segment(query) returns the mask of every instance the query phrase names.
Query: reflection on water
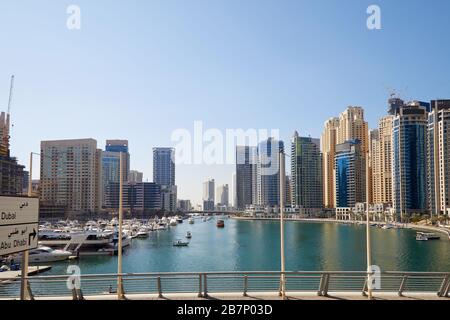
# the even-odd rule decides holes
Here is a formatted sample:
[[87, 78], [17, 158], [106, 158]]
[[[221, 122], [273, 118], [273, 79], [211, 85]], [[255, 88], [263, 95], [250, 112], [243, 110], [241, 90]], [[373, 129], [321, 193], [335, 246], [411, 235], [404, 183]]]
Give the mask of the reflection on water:
[[[215, 219], [205, 222], [198, 218], [193, 225], [184, 223], [165, 231], [152, 232], [148, 239], [134, 239], [131, 246], [124, 252], [123, 272], [215, 271], [280, 270], [280, 258], [279, 223], [275, 221], [240, 221], [226, 218], [224, 229], [216, 228]], [[355, 226], [327, 223], [307, 223], [286, 221], [285, 234], [286, 270], [293, 271], [320, 270], [356, 270], [361, 271], [366, 269], [366, 234], [365, 226]], [[373, 264], [379, 265], [382, 270], [397, 271], [450, 271], [450, 241], [415, 241], [415, 231], [399, 229], [384, 230], [377, 228], [371, 228]], [[105, 257], [84, 257], [74, 263], [79, 265], [83, 274], [102, 273], [117, 273], [117, 257]], [[172, 247], [174, 239], [183, 239], [187, 230], [192, 231], [192, 238], [188, 247]], [[45, 274], [65, 274], [69, 262], [53, 264], [53, 269]]]

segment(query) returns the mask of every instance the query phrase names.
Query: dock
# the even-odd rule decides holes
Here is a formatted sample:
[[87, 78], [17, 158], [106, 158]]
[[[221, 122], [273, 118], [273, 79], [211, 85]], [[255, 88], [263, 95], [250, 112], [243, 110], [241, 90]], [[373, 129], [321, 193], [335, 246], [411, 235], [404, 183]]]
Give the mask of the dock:
[[[29, 266], [28, 269], [28, 275], [31, 276], [45, 272], [51, 269], [53, 267], [49, 266]], [[8, 271], [0, 272], [0, 282], [7, 279], [12, 279], [17, 278], [21, 276], [21, 270], [16, 270], [18, 271]]]

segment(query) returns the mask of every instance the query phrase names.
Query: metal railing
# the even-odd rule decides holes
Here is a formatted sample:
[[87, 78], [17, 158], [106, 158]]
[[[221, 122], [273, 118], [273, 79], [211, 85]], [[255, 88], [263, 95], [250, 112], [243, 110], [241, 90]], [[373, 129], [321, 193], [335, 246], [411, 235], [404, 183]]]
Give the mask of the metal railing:
[[[32, 299], [39, 297], [44, 298], [56, 297], [63, 298], [82, 299], [87, 296], [117, 295], [116, 290], [119, 277], [122, 278], [124, 295], [141, 294], [147, 294], [162, 297], [166, 294], [194, 294], [200, 297], [206, 297], [210, 294], [230, 293], [236, 296], [244, 296], [264, 292], [277, 294], [281, 291], [280, 286], [281, 272], [263, 271], [248, 271], [250, 272], [158, 273], [107, 274], [78, 275], [79, 287], [73, 285], [74, 275], [48, 276], [33, 276], [27, 277], [28, 296]], [[315, 293], [320, 296], [326, 296], [333, 292], [346, 293], [360, 293], [365, 295], [368, 289], [367, 278], [367, 272], [339, 271], [334, 272], [308, 271], [303, 272], [285, 272], [285, 289], [287, 294]], [[379, 288], [375, 288], [372, 292], [397, 293], [400, 297], [405, 293], [432, 293], [440, 297], [448, 297], [450, 286], [450, 273], [436, 272], [381, 272], [379, 276]], [[1, 279], [0, 273], [0, 299], [17, 299], [20, 295], [20, 278], [8, 279]]]

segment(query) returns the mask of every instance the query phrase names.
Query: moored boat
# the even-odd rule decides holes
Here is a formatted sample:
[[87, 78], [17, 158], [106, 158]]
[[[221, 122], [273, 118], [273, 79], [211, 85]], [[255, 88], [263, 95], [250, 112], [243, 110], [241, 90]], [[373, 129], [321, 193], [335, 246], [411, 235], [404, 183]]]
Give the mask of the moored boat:
[[224, 220], [218, 220], [216, 224], [217, 227], [219, 228], [223, 228], [225, 225]]

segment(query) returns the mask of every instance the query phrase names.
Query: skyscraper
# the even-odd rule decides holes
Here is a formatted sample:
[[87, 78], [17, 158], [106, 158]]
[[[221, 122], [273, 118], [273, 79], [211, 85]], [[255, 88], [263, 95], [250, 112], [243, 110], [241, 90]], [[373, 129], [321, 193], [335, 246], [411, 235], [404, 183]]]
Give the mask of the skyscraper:
[[214, 179], [208, 179], [210, 180], [204, 182], [203, 185], [203, 210], [214, 210], [215, 202], [214, 204], [215, 196], [215, 183]]
[[369, 146], [368, 135], [368, 123], [364, 119], [364, 111], [362, 107], [350, 106], [345, 111], [340, 114], [339, 119], [339, 126], [337, 132], [337, 143], [339, 144], [344, 143], [350, 140], [359, 140], [361, 144], [361, 150], [365, 158], [366, 153], [367, 154]]
[[427, 183], [426, 174], [426, 146], [427, 116], [427, 105], [417, 101], [413, 101], [406, 105], [399, 107], [396, 112], [393, 121], [393, 205], [395, 209], [398, 220], [405, 221], [413, 213], [423, 213], [426, 209], [426, 187]]
[[383, 117], [379, 120], [378, 131], [377, 129], [376, 134], [372, 133], [371, 138], [370, 158], [372, 175], [372, 203], [379, 203], [392, 204], [392, 143], [393, 121], [393, 115], [388, 115]]
[[92, 139], [81, 139], [79, 140], [68, 140], [46, 141], [41, 141], [41, 168], [40, 172], [41, 182], [41, 198], [42, 202], [49, 205], [64, 206], [70, 212], [95, 212], [99, 210], [101, 206], [102, 184], [101, 163], [102, 151], [98, 149], [96, 140]]
[[217, 188], [217, 200], [216, 202], [218, 206], [229, 206], [229, 188], [228, 184], [223, 184], [225, 185], [222, 185]]
[[128, 140], [106, 140], [106, 143], [105, 150], [109, 155], [109, 157], [113, 156], [114, 152], [118, 157], [121, 151], [124, 155], [124, 159], [123, 157], [124, 162], [123, 166], [124, 174], [124, 182], [128, 181], [129, 174], [130, 170], [130, 156], [129, 151]]
[[322, 156], [320, 150], [320, 143], [319, 139], [315, 139], [308, 137], [300, 137], [296, 131], [292, 139], [291, 150], [291, 201], [293, 206], [298, 206], [306, 208], [323, 208], [323, 190], [322, 167]]
[[366, 171], [365, 158], [362, 151], [362, 145], [360, 141], [355, 139], [356, 140], [350, 140], [336, 146], [335, 166], [336, 170], [336, 207], [354, 207], [357, 202], [366, 202], [366, 192], [365, 177]]
[[323, 190], [324, 206], [327, 208], [334, 208], [335, 204], [335, 156], [337, 140], [337, 130], [339, 126], [339, 118], [331, 118], [326, 121], [324, 126], [324, 130], [321, 137], [321, 147], [323, 158]]
[[428, 117], [427, 153], [427, 175], [428, 207], [431, 213], [436, 215], [447, 214], [450, 207], [450, 100], [433, 100], [431, 103], [431, 112]]
[[[280, 205], [280, 171], [279, 155], [282, 150], [284, 153], [284, 145], [283, 141], [279, 141], [271, 137], [264, 141], [258, 144], [257, 155], [257, 184], [258, 204], [267, 207], [276, 207]], [[281, 174], [285, 174], [285, 172], [281, 173]]]
[[175, 185], [175, 152], [174, 148], [165, 148], [157, 147], [153, 149], [153, 182], [154, 182], [160, 185], [171, 186]]
[[256, 154], [256, 148], [248, 146], [236, 146], [236, 196], [237, 208], [242, 211], [247, 205], [251, 205], [253, 202], [253, 193], [256, 191], [254, 187], [255, 183], [254, 180], [255, 176], [254, 175], [256, 168], [255, 158]]

